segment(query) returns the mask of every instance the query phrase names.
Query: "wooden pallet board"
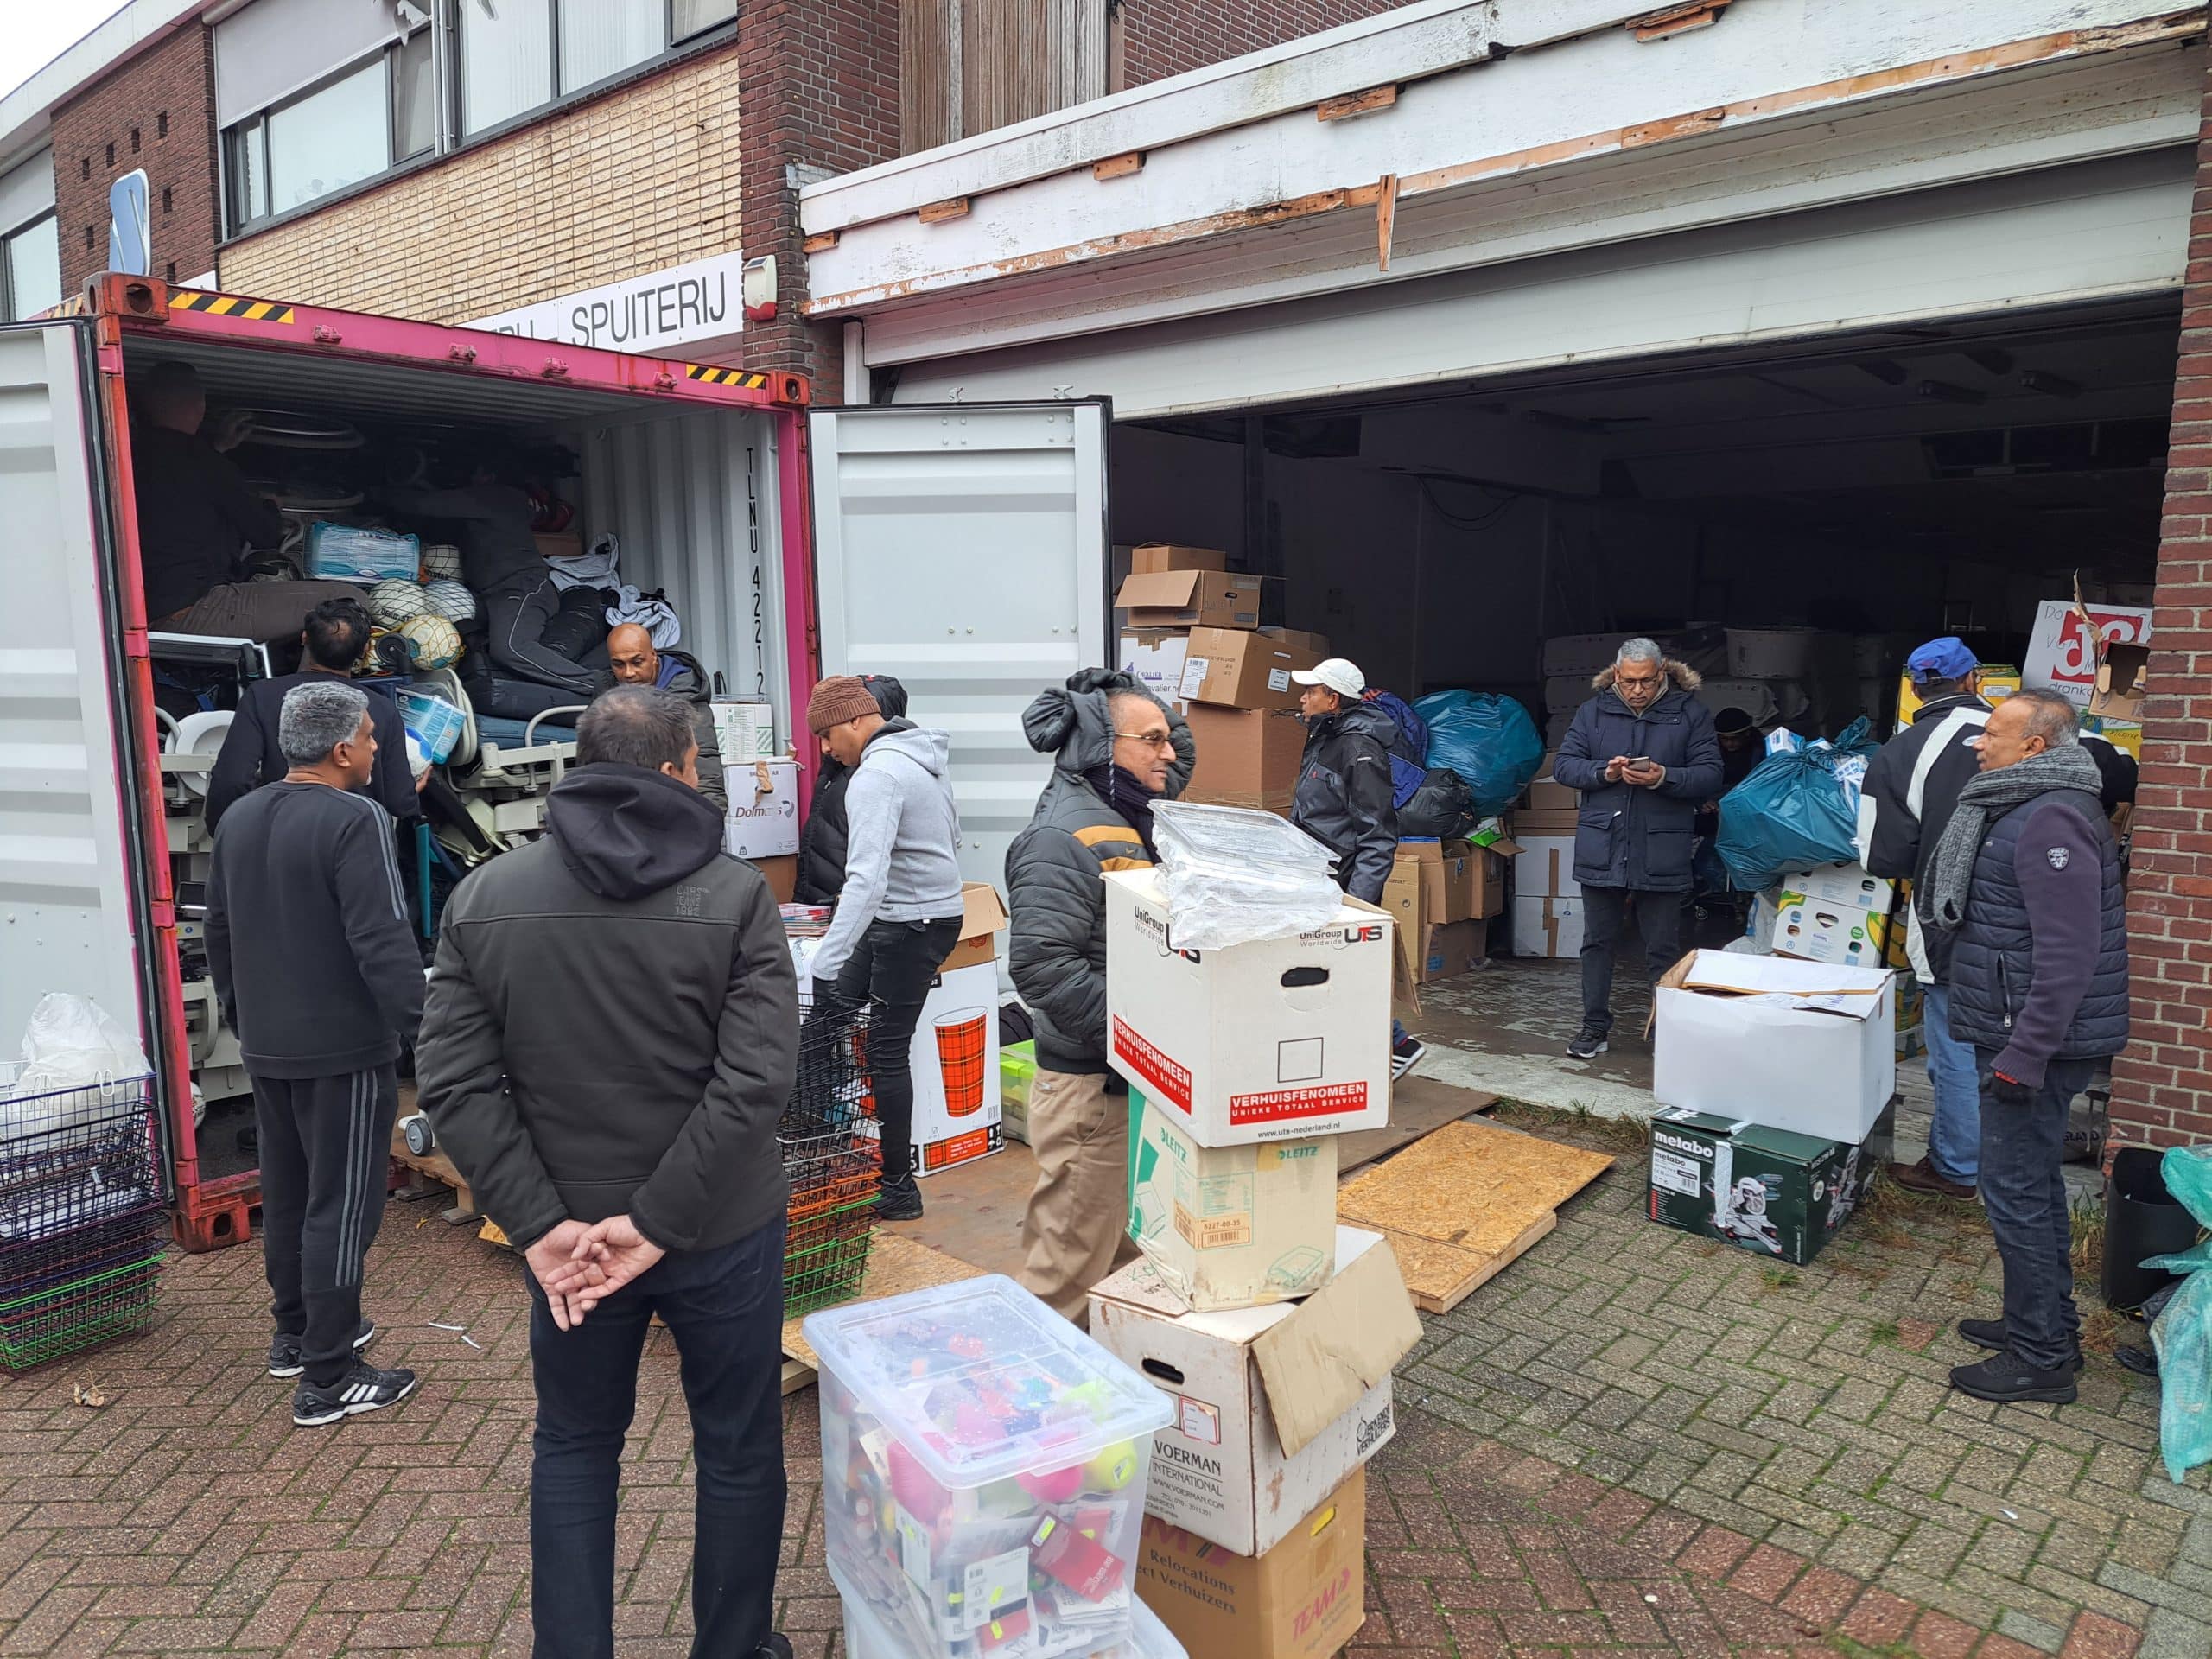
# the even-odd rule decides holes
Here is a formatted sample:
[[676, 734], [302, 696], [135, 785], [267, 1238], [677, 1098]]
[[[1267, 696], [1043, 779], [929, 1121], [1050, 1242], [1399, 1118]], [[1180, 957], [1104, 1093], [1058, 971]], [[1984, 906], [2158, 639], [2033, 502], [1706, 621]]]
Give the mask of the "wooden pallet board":
[[1497, 1096], [1416, 1076], [1399, 1080], [1392, 1085], [1390, 1122], [1382, 1128], [1337, 1136], [1339, 1179], [1400, 1151], [1449, 1123], [1491, 1109], [1497, 1103]]
[[435, 1147], [427, 1154], [416, 1154], [408, 1147], [403, 1132], [395, 1125], [391, 1136], [390, 1151], [392, 1160], [430, 1181], [447, 1186], [453, 1193], [454, 1204], [442, 1213], [443, 1219], [454, 1225], [477, 1221], [483, 1214], [474, 1203], [469, 1186], [443, 1151]]
[[[868, 1269], [856, 1301], [877, 1300], [917, 1290], [983, 1276], [983, 1270], [901, 1236], [880, 1230], [874, 1236]], [[785, 1393], [812, 1381], [816, 1356], [804, 1339], [800, 1318], [785, 1322], [781, 1345], [786, 1357]], [[807, 1369], [805, 1380], [793, 1384], [789, 1367], [793, 1361]]]

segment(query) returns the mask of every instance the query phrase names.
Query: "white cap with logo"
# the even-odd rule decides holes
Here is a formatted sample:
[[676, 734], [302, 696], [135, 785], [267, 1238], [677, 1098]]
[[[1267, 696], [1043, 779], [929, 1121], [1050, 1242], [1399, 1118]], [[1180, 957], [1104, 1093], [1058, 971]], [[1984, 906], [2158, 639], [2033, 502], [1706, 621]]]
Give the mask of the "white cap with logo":
[[1346, 699], [1357, 700], [1364, 696], [1366, 683], [1361, 671], [1356, 664], [1343, 658], [1331, 658], [1321, 661], [1311, 671], [1294, 670], [1290, 677], [1294, 683], [1305, 685], [1319, 685], [1338, 693]]

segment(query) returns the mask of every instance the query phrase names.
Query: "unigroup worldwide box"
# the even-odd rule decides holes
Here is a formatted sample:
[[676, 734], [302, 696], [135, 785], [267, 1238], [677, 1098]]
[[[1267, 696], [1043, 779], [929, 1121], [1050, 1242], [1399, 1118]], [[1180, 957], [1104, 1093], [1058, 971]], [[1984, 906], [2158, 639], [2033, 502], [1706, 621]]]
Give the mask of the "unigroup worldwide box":
[[1348, 899], [1331, 923], [1294, 937], [1203, 951], [1178, 946], [1157, 871], [1107, 874], [1109, 1062], [1202, 1145], [1222, 1147], [1381, 1128], [1389, 1122], [1394, 923], [1387, 912]]

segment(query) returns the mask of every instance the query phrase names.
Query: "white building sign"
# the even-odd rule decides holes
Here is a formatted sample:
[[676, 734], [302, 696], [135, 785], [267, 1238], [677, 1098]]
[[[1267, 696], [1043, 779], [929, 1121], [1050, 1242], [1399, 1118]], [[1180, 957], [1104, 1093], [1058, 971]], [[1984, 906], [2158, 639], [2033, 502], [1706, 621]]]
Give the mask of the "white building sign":
[[472, 321], [464, 326], [531, 338], [634, 353], [655, 354], [677, 346], [738, 334], [741, 329], [743, 253], [733, 251]]

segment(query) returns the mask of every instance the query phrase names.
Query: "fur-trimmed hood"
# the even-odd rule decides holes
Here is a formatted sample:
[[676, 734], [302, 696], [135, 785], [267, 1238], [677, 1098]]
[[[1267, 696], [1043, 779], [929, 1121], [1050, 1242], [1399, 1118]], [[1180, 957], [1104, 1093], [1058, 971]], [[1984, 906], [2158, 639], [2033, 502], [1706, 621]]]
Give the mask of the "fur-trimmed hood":
[[[1695, 693], [1702, 684], [1702, 676], [1683, 661], [1671, 658], [1662, 658], [1662, 666], [1676, 689], [1687, 693]], [[1592, 690], [1601, 692], [1613, 686], [1617, 672], [1616, 667], [1609, 665], [1592, 677]]]

